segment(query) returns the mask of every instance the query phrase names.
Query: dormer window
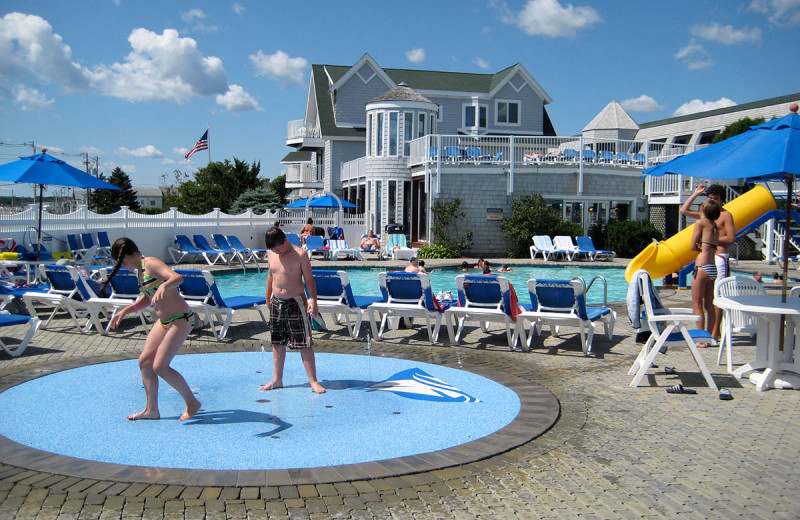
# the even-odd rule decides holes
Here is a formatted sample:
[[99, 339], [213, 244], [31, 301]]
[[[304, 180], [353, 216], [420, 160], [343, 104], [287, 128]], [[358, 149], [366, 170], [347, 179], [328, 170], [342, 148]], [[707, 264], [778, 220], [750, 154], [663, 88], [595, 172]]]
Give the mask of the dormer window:
[[512, 101], [498, 100], [496, 103], [496, 125], [512, 125], [519, 126], [520, 122], [520, 103], [517, 101]]
[[484, 129], [487, 127], [487, 119], [488, 107], [485, 105], [464, 105], [463, 110], [463, 127], [468, 129], [472, 128], [473, 129], [477, 128]]

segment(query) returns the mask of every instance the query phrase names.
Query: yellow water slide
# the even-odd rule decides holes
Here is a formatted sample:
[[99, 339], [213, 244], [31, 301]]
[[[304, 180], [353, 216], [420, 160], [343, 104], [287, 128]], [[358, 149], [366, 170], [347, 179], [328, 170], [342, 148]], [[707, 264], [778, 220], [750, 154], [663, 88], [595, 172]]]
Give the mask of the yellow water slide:
[[[665, 241], [652, 243], [630, 261], [626, 268], [625, 275], [626, 279], [629, 283], [633, 274], [640, 269], [646, 269], [652, 278], [659, 278], [678, 271], [683, 267], [695, 260], [699, 252], [691, 250], [691, 241], [693, 233], [694, 223]], [[769, 190], [763, 186], [757, 185], [753, 189], [722, 206], [732, 214], [735, 227], [740, 230], [768, 211], [777, 209], [775, 200]]]

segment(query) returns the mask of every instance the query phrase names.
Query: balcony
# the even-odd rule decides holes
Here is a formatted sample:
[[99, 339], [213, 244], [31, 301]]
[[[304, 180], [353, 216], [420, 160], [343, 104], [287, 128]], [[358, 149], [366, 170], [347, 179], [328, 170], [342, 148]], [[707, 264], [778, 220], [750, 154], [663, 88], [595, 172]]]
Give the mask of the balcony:
[[307, 123], [303, 119], [291, 121], [288, 124], [286, 145], [294, 147], [298, 150], [311, 150], [324, 148], [324, 142], [315, 121], [310, 121]]
[[286, 177], [286, 187], [292, 189], [301, 189], [306, 188], [319, 189], [323, 189], [322, 168], [315, 164], [308, 162], [303, 162], [286, 165], [285, 171]]

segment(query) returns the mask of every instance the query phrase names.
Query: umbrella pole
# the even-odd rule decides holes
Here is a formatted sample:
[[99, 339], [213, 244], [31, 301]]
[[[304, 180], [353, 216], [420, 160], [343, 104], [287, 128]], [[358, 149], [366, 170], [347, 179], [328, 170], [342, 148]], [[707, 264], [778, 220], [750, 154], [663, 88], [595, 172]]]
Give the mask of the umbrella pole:
[[37, 263], [41, 258], [41, 238], [42, 230], [43, 202], [43, 194], [44, 184], [39, 184], [40, 191], [38, 219], [37, 244]]
[[[786, 211], [783, 256], [782, 296], [782, 302], [785, 303], [787, 295], [788, 269], [788, 254], [790, 243], [790, 238], [791, 212], [793, 196], [793, 186], [794, 174], [787, 174], [787, 190]], [[781, 318], [779, 338], [779, 350], [784, 352], [785, 340], [785, 315], [781, 314]]]

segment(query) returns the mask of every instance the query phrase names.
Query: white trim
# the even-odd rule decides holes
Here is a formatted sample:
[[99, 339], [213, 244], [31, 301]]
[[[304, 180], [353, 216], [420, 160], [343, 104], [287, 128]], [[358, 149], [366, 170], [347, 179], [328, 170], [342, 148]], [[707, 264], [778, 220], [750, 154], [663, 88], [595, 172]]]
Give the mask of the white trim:
[[[552, 102], [552, 98], [547, 93], [522, 65], [517, 64], [511, 72], [489, 93], [490, 97], [494, 97], [518, 72], [526, 82], [542, 100], [544, 106]], [[516, 92], [520, 92], [517, 88], [512, 85]]]
[[[494, 124], [495, 126], [516, 127], [520, 127], [522, 118], [522, 103], [520, 100], [506, 99], [494, 99], [495, 106], [494, 104], [495, 119]], [[507, 122], [501, 122], [498, 120], [499, 114], [499, 103], [504, 103], [510, 106], [510, 104], [517, 104], [517, 123]], [[507, 107], [507, 117], [509, 113], [509, 111]]]
[[[368, 64], [379, 78], [388, 86], [387, 90], [396, 87], [394, 83], [379, 64], [366, 52], [336, 83], [329, 87], [329, 91], [337, 90], [351, 79], [363, 65]], [[363, 82], [363, 77], [359, 76]]]
[[[489, 106], [481, 102], [476, 103], [474, 99], [473, 102], [467, 103], [462, 103], [462, 129], [467, 129], [473, 132], [488, 129], [489, 117]], [[471, 107], [475, 108], [475, 125], [470, 126], [466, 125], [466, 107]], [[482, 126], [480, 124], [480, 109], [481, 107], [486, 109], [486, 125]]]

